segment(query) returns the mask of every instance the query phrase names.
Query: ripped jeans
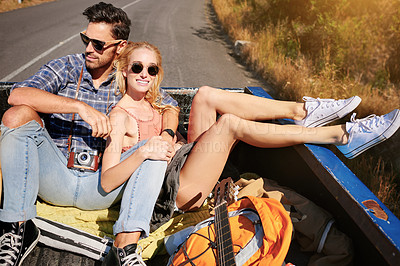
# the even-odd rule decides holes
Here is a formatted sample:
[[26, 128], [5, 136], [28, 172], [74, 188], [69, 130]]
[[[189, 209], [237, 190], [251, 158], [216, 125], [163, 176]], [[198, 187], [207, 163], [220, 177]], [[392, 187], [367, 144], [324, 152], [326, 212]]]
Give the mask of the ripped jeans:
[[[114, 226], [114, 234], [122, 232], [142, 231], [142, 236], [148, 236], [150, 218], [164, 178], [167, 162], [161, 161], [145, 160], [124, 184], [109, 193], [104, 192], [100, 183], [101, 167], [95, 172], [84, 172], [67, 168], [67, 159], [57, 147], [46, 130], [35, 121], [31, 121], [19, 127], [11, 129], [1, 124], [0, 151], [0, 157], [3, 179], [3, 191], [4, 195], [3, 206], [0, 210], [0, 220], [6, 222], [13, 222], [29, 220], [36, 216], [36, 207], [35, 203], [38, 196], [47, 202], [61, 206], [72, 206], [86, 210], [106, 209], [116, 203], [122, 198], [119, 218]], [[127, 158], [147, 141], [142, 141], [121, 155], [121, 161]]]

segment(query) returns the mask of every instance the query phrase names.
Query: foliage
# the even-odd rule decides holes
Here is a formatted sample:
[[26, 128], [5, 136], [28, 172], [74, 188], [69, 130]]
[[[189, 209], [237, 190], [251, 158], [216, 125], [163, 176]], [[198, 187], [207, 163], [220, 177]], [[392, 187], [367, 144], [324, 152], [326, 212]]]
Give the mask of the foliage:
[[[358, 117], [363, 117], [371, 113], [383, 114], [399, 107], [400, 99], [400, 19], [400, 1], [396, 0], [212, 0], [213, 6], [219, 20], [231, 39], [251, 41], [250, 45], [243, 50], [243, 58], [249, 66], [275, 87], [275, 97], [300, 101], [303, 95], [325, 98], [343, 98], [358, 95], [364, 100], [357, 109]], [[367, 172], [360, 172], [366, 168], [356, 165], [351, 168], [370, 188], [383, 201], [400, 217], [400, 203], [397, 202], [400, 194], [399, 185], [400, 174], [389, 172], [384, 166], [385, 162], [378, 161], [383, 166], [376, 170], [370, 165], [366, 164]], [[379, 158], [374, 158], [376, 164]], [[384, 196], [382, 191], [389, 194]]]
[[18, 3], [18, 0], [0, 0], [0, 13], [3, 12], [5, 12], [17, 9], [26, 7], [31, 6], [37, 5], [46, 2], [50, 2], [55, 0], [21, 0], [21, 3]]

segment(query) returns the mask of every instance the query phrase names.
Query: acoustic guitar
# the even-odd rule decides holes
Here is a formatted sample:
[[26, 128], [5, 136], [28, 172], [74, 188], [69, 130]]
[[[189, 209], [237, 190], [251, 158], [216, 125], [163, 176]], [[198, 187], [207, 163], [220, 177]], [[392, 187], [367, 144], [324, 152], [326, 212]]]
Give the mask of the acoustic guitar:
[[214, 220], [216, 235], [217, 252], [218, 266], [231, 266], [236, 265], [231, 232], [228, 215], [227, 206], [231, 203], [235, 201], [235, 187], [230, 177], [223, 180], [218, 184], [216, 186], [214, 190], [215, 206], [214, 210], [215, 212], [215, 216]]

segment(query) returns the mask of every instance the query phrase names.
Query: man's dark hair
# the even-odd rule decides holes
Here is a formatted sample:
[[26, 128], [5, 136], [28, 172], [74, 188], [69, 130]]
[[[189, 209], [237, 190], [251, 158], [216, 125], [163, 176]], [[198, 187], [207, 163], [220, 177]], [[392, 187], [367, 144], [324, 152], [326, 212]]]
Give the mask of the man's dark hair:
[[113, 25], [112, 34], [115, 39], [119, 39], [128, 40], [130, 32], [130, 28], [131, 22], [126, 13], [120, 8], [115, 7], [111, 4], [103, 3], [105, 2], [101, 2], [85, 9], [83, 13], [87, 18], [89, 22], [98, 23], [102, 22], [107, 23]]

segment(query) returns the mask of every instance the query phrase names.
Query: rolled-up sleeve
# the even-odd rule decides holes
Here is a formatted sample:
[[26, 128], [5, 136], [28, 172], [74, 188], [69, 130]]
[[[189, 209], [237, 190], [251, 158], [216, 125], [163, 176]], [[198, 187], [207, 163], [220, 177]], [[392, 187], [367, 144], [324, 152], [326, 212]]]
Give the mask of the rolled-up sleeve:
[[63, 57], [51, 61], [41, 67], [38, 72], [33, 75], [27, 79], [21, 82], [16, 83], [13, 87], [12, 90], [16, 88], [23, 87], [31, 87], [40, 89], [55, 94], [60, 90], [58, 89], [65, 87], [67, 82], [71, 81], [71, 76], [76, 76], [76, 69], [73, 65], [79, 62], [71, 62], [71, 58], [67, 57]]

